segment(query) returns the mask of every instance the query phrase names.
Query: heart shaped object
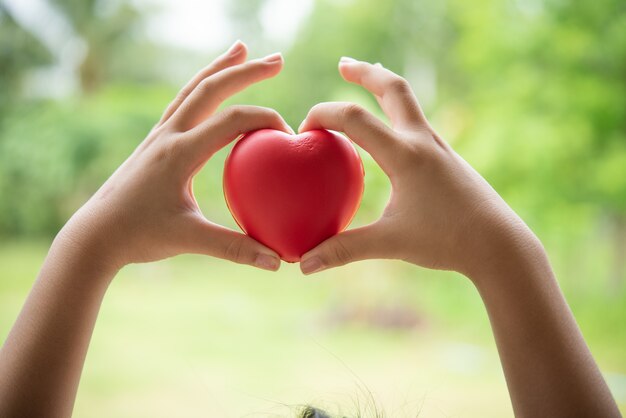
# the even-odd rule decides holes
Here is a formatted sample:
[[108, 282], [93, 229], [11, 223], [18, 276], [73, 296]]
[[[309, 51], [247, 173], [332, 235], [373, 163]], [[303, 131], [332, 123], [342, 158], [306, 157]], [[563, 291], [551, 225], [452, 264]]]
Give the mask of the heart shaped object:
[[299, 261], [302, 255], [326, 239], [346, 229], [358, 209], [364, 189], [364, 169], [359, 155], [350, 141], [339, 134], [325, 130], [314, 130], [294, 135], [271, 129], [263, 129], [245, 134], [235, 145], [226, 159], [223, 180], [224, 194], [228, 207], [236, 222], [245, 233], [277, 252], [284, 261], [291, 262]]

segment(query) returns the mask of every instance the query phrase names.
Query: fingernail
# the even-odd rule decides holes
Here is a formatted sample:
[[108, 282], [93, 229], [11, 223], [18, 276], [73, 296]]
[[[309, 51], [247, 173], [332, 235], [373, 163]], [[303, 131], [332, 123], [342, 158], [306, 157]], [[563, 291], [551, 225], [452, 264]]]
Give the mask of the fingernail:
[[244, 43], [240, 40], [236, 40], [227, 51], [227, 55], [230, 56], [235, 56], [239, 54], [239, 53], [243, 51]]
[[259, 253], [255, 260], [255, 266], [259, 267], [259, 268], [267, 270], [273, 271], [277, 271], [280, 265], [280, 260], [276, 257], [270, 255]]
[[271, 63], [278, 62], [283, 60], [282, 53], [278, 52], [269, 55], [263, 58], [262, 57], [262, 61], [269, 63]]
[[313, 257], [301, 262], [301, 271], [305, 274], [309, 274], [323, 270], [325, 267], [320, 258], [318, 257]]
[[285, 124], [286, 127], [289, 133], [291, 133], [293, 136], [295, 133], [295, 132], [291, 126], [287, 124]]
[[340, 63], [353, 63], [358, 61], [353, 58], [345, 56], [342, 56], [340, 59]]

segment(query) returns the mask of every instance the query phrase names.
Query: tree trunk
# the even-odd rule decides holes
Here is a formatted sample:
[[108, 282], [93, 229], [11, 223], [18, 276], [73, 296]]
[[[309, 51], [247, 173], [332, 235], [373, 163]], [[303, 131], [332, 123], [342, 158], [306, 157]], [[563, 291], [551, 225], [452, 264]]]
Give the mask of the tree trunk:
[[104, 62], [101, 56], [99, 56], [97, 52], [93, 51], [91, 44], [86, 56], [79, 68], [79, 74], [81, 89], [83, 93], [89, 95], [94, 93], [101, 87], [103, 79], [102, 75]]

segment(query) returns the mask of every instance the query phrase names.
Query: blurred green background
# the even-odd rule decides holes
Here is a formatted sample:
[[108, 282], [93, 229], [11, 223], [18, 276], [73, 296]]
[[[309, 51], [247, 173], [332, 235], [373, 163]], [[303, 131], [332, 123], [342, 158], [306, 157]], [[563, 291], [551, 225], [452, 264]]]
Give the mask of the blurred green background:
[[[374, 100], [360, 89], [341, 80], [336, 69], [340, 55], [381, 63], [409, 79], [435, 129], [498, 190], [544, 242], [570, 306], [622, 410], [626, 411], [626, 7], [624, 0], [502, 0], [390, 1], [188, 0], [0, 0], [0, 334], [4, 340], [16, 317], [56, 231], [143, 139], [183, 83], [238, 37], [247, 42], [254, 58], [280, 49], [286, 58], [283, 73], [236, 96], [230, 102], [273, 106], [296, 128], [311, 106], [321, 101], [346, 100], [357, 102], [383, 117]], [[184, 256], [156, 263], [126, 267], [112, 285], [99, 317], [77, 398], [75, 415], [88, 417], [253, 416], [291, 416], [299, 404], [310, 403], [347, 415], [374, 416], [373, 403], [390, 417], [499, 417], [513, 415], [487, 318], [475, 288], [458, 274], [430, 271], [391, 261], [368, 261], [305, 278], [295, 265], [284, 265], [277, 275], [204, 257]], [[221, 173], [228, 148], [219, 153], [196, 178], [195, 190], [201, 207], [208, 218], [235, 228], [222, 196]], [[389, 194], [389, 182], [367, 154], [361, 151], [367, 173], [364, 199], [353, 226], [377, 219]]]

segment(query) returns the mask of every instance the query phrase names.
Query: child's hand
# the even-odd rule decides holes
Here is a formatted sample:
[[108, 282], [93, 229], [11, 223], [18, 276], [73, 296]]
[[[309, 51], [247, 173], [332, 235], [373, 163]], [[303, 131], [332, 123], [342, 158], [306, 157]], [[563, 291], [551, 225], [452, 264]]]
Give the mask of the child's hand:
[[507, 247], [536, 241], [533, 234], [482, 177], [454, 152], [448, 144], [436, 134], [426, 119], [408, 83], [404, 79], [381, 66], [343, 58], [339, 66], [340, 73], [347, 81], [362, 85], [374, 95], [391, 122], [392, 129], [359, 106], [349, 103], [323, 103], [313, 107], [301, 126], [300, 131], [323, 128], [341, 131], [369, 152], [389, 177], [392, 185], [391, 197], [381, 218], [371, 225], [347, 231], [329, 239], [302, 257], [301, 268], [305, 274], [363, 259], [379, 258], [402, 259], [424, 267], [456, 270], [466, 274], [485, 263]]
[[366, 258], [397, 258], [430, 268], [457, 270], [474, 282], [488, 312], [516, 416], [590, 416], [619, 417], [620, 413], [561, 293], [544, 250], [538, 239], [479, 174], [474, 170], [436, 134], [425, 118], [411, 89], [405, 80], [380, 66], [348, 59], [341, 61], [339, 69], [344, 79], [361, 85], [373, 93], [392, 124], [392, 129], [361, 108], [349, 103], [325, 103], [314, 107], [301, 126], [300, 131], [322, 128], [342, 131], [371, 154], [390, 178], [393, 191], [383, 215], [373, 224], [347, 231], [328, 239], [302, 257], [301, 270], [308, 273]]
[[261, 128], [270, 128], [291, 131], [277, 112], [265, 108], [249, 106], [232, 106], [219, 113], [213, 114], [224, 99], [254, 83], [274, 76], [280, 72], [283, 61], [279, 53], [261, 59], [245, 62], [247, 50], [244, 44], [239, 42], [195, 76], [183, 89], [166, 110], [161, 120], [134, 152], [83, 207], [77, 212], [59, 234], [58, 240], [87, 252], [106, 267], [119, 268], [127, 263], [153, 261], [183, 253], [198, 253], [222, 258], [271, 270], [278, 270], [280, 261], [276, 253], [249, 237], [211, 222], [203, 216], [193, 195], [192, 182], [194, 176], [214, 153], [242, 133]]

